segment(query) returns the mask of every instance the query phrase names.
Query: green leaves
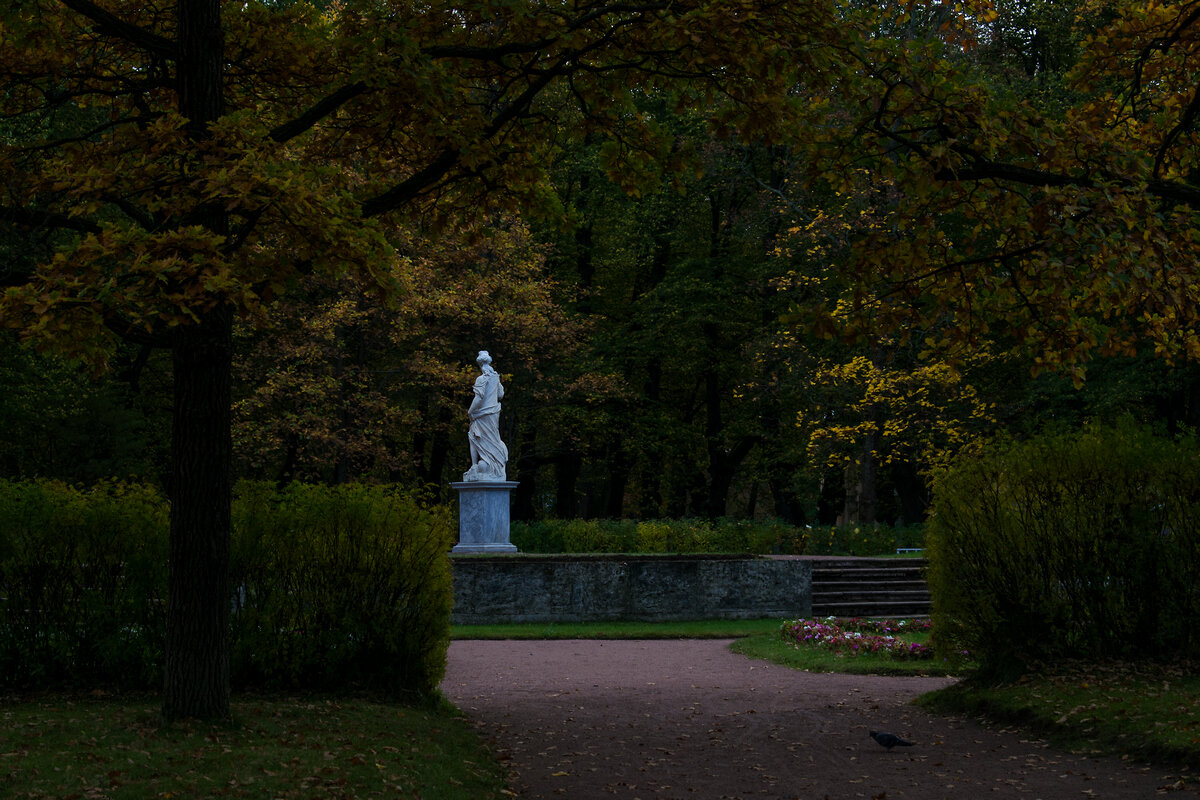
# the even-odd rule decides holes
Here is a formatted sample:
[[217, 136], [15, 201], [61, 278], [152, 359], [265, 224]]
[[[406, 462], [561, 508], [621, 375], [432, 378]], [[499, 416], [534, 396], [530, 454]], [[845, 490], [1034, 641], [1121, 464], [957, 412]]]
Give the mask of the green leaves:
[[946, 644], [961, 643], [993, 670], [1073, 657], [1112, 658], [1159, 656], [1191, 657], [1198, 644], [1189, 624], [1199, 600], [1191, 577], [1198, 561], [1195, 527], [1200, 490], [1191, 467], [1200, 453], [1193, 438], [1161, 439], [1127, 421], [1112, 427], [1090, 426], [1076, 434], [1044, 434], [1025, 443], [1002, 439], [970, 457], [957, 459], [935, 481], [935, 510], [928, 539], [936, 626], [947, 633]]

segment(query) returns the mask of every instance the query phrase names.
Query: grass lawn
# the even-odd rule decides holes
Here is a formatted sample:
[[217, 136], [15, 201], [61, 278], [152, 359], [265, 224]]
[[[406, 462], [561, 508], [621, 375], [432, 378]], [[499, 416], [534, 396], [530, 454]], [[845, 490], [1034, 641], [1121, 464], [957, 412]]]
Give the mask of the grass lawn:
[[937, 712], [969, 714], [1028, 729], [1071, 751], [1094, 755], [1128, 756], [1151, 762], [1200, 769], [1200, 676], [1194, 666], [1146, 663], [1107, 664], [1062, 663], [1009, 684], [991, 685], [971, 680], [918, 698], [918, 704]]
[[107, 798], [111, 800], [143, 800], [147, 798], [423, 798], [429, 800], [507, 797], [505, 773], [464, 720], [447, 707], [413, 708], [356, 700], [239, 697], [234, 703], [235, 722], [231, 725], [181, 724], [160, 728], [158, 699], [149, 696], [75, 699], [48, 697], [0, 704], [0, 796], [28, 798]]
[[567, 623], [524, 623], [489, 625], [452, 625], [451, 635], [453, 639], [635, 639], [734, 638], [778, 632], [781, 621], [773, 619], [721, 620], [666, 622], [641, 622], [619, 621]]

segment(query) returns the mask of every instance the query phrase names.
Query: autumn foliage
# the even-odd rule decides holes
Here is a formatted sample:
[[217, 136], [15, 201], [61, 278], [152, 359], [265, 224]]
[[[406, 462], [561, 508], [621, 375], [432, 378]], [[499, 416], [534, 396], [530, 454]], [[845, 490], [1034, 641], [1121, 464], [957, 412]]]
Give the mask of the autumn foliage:
[[1200, 356], [1196, 163], [1198, 5], [1194, 2], [901, 2], [742, 0], [626, 3], [476, 2], [446, 6], [346, 0], [330, 3], [19, 0], [0, 11], [0, 285], [0, 322], [27, 343], [60, 348], [98, 368], [170, 351], [172, 452], [162, 478], [171, 502], [167, 715], [226, 716], [230, 499], [235, 468], [284, 483], [297, 477], [339, 482], [353, 475], [443, 485], [468, 353], [488, 345], [529, 392], [510, 406], [520, 515], [725, 515], [732, 499], [750, 516], [767, 506], [794, 521], [821, 515], [873, 521], [885, 467], [910, 522], [925, 510], [921, 469], [1005, 421], [985, 391], [988, 375], [1015, 362], [1083, 381], [1088, 363], [1153, 355], [1180, 362]]
[[[1169, 358], [1191, 359], [1200, 354], [1196, 332], [1199, 192], [1195, 189], [1196, 53], [1200, 40], [1196, 3], [1075, 3], [1074, 14], [1032, 24], [1009, 5], [955, 6], [963, 13], [900, 12], [889, 35], [881, 35], [879, 17], [865, 10], [859, 20], [865, 35], [846, 50], [868, 79], [843, 83], [829, 106], [827, 178], [835, 191], [860, 199], [857, 207], [877, 220], [850, 243], [843, 264], [844, 291], [822, 323], [853, 332], [882, 327], [917, 331], [930, 351], [954, 353], [955, 347], [997, 340], [1031, 355], [1038, 369], [1066, 369], [1081, 381], [1087, 360], [1098, 355], [1131, 354], [1143, 347]], [[1054, 45], [1021, 44], [1030, 60], [1015, 78], [1014, 40], [1022, 24]]]

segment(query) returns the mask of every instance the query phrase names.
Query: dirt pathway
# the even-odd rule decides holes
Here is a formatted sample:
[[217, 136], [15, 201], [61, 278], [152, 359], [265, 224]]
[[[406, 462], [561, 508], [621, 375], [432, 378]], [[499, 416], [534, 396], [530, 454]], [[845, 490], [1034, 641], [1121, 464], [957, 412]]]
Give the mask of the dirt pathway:
[[[808, 674], [730, 653], [727, 640], [623, 641], [565, 641], [455, 641], [451, 646], [443, 693], [477, 723], [497, 753], [511, 764], [520, 798], [721, 800], [739, 798], [979, 800], [986, 798], [1141, 800], [1157, 796], [1196, 797], [1192, 792], [1169, 789], [1175, 779], [1164, 770], [1061, 753], [1012, 731], [983, 728], [974, 721], [933, 716], [910, 704], [916, 695], [947, 684], [947, 679]], [[886, 751], [868, 738], [869, 729], [892, 731], [916, 742], [914, 747]]]

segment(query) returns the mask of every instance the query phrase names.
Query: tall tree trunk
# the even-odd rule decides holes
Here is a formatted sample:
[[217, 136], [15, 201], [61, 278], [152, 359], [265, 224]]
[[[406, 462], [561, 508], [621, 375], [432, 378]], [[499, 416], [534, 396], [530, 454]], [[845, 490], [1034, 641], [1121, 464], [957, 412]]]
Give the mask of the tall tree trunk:
[[757, 440], [751, 437], [744, 437], [731, 448], [714, 447], [710, 439], [709, 456], [710, 461], [709, 474], [708, 504], [705, 510], [706, 517], [716, 519], [726, 515], [729, 493], [734, 479], [742, 464], [753, 448]]
[[556, 488], [555, 516], [560, 519], [575, 519], [578, 515], [578, 511], [576, 499], [576, 487], [582, 464], [581, 456], [577, 453], [569, 452], [558, 457], [555, 461]]
[[[163, 715], [167, 721], [181, 718], [226, 719], [230, 714], [228, 559], [230, 546], [232, 476], [231, 451], [232, 310], [220, 306], [203, 314], [199, 322], [179, 331], [174, 342], [174, 400], [168, 596]], [[197, 142], [209, 137], [209, 125], [224, 114], [223, 75], [225, 61], [219, 0], [177, 0], [178, 54], [176, 69], [179, 108], [190, 138]], [[219, 235], [228, 235], [228, 217], [218, 205], [192, 219]]]
[[878, 503], [877, 460], [875, 452], [878, 440], [877, 434], [871, 433], [866, 436], [862, 457], [862, 464], [860, 476], [859, 523], [874, 525], [877, 521]]
[[168, 721], [181, 718], [224, 719], [230, 715], [229, 638], [230, 595], [228, 581], [230, 540], [232, 312], [225, 308], [206, 313], [199, 324], [181, 333], [174, 350], [174, 402], [167, 628], [163, 714]]
[[924, 481], [917, 469], [911, 462], [904, 462], [892, 470], [893, 481], [900, 503], [902, 520], [905, 525], [919, 524], [925, 520], [925, 513], [928, 505]]
[[349, 406], [351, 391], [347, 384], [345, 361], [345, 347], [347, 335], [346, 326], [338, 325], [335, 334], [335, 342], [336, 352], [333, 363], [333, 377], [337, 386], [338, 425], [336, 429], [336, 437], [338, 442], [336, 459], [334, 463], [330, 482], [334, 485], [343, 485], [350, 481], [354, 473], [347, 445], [350, 433], [354, 423], [349, 412]]
[[871, 432], [864, 437], [858, 461], [845, 469], [845, 487], [846, 491], [843, 524], [872, 524], [876, 523], [877, 501], [877, 484], [876, 475], [877, 469], [875, 451], [877, 436]]
[[805, 512], [803, 503], [792, 489], [785, 477], [773, 475], [768, 481], [768, 487], [771, 493], [774, 515], [785, 522], [792, 525], [803, 525], [808, 522]]
[[[723, 385], [716, 368], [710, 365], [704, 373], [706, 419], [705, 424], [705, 434], [708, 459], [708, 483], [703, 503], [693, 509], [711, 519], [725, 516], [730, 488], [739, 469], [757, 441], [755, 437], [743, 437], [731, 446], [727, 440], [723, 410]], [[711, 351], [715, 351], [719, 338], [716, 325], [707, 324], [703, 326]]]
[[277, 474], [276, 487], [281, 490], [288, 486], [294, 479], [294, 474], [298, 461], [300, 440], [296, 433], [291, 432], [287, 434], [287, 445], [283, 462]]
[[[640, 519], [654, 519], [663, 515], [662, 481], [663, 459], [658, 456], [662, 448], [661, 443], [656, 449], [659, 453], [641, 454], [635, 479], [636, 499], [635, 514]], [[644, 390], [648, 405], [653, 414], [658, 414], [661, 401], [662, 381], [662, 364], [659, 358], [651, 357], [646, 366], [647, 374]]]
[[624, 502], [630, 471], [630, 467], [628, 455], [624, 448], [623, 437], [618, 436], [608, 447], [607, 469], [601, 513], [605, 517], [611, 519], [621, 519], [624, 514]]
[[519, 425], [521, 431], [519, 457], [516, 463], [517, 472], [515, 479], [519, 483], [513, 493], [512, 519], [518, 521], [532, 521], [535, 516], [535, 498], [537, 494], [537, 479], [540, 463], [537, 458], [537, 428], [531, 424]]

